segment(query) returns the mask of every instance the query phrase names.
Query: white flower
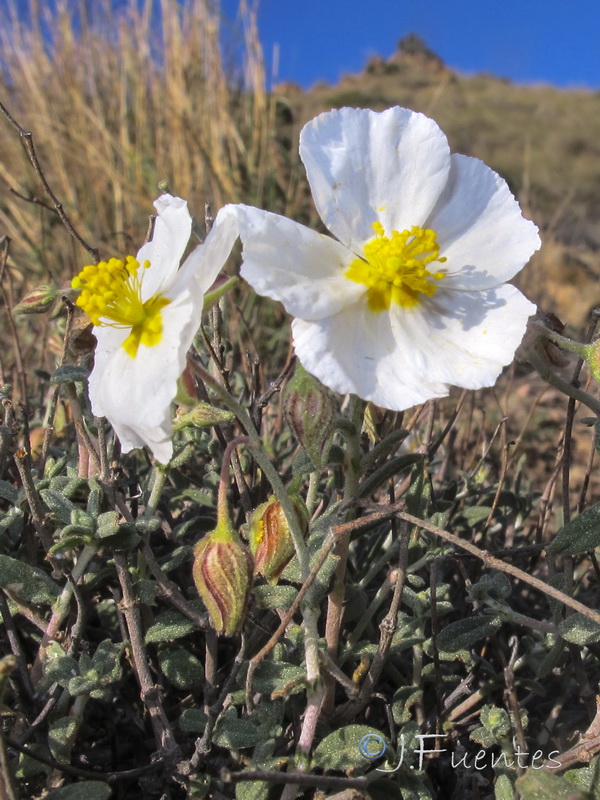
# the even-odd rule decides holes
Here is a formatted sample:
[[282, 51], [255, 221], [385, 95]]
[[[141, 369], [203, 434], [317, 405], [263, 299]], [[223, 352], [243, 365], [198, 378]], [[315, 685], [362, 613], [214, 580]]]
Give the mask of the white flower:
[[305, 126], [300, 136], [300, 150], [318, 212], [335, 239], [317, 233], [286, 218], [246, 206], [234, 206], [244, 247], [242, 275], [258, 293], [282, 302], [291, 316], [295, 350], [305, 368], [339, 393], [354, 393], [385, 408], [399, 410], [448, 393], [450, 384], [472, 389], [494, 384], [503, 366], [510, 362], [535, 308], [515, 287], [504, 284], [520, 270], [540, 244], [535, 224], [524, 219], [504, 180], [477, 159], [450, 154], [447, 139], [432, 119], [398, 106], [383, 112], [346, 108], [321, 114]]
[[210, 287], [227, 258], [237, 235], [237, 228], [226, 215], [218, 215], [213, 227], [204, 244], [196, 247], [179, 269], [179, 265], [190, 238], [192, 221], [185, 200], [166, 194], [158, 198], [154, 204], [158, 212], [151, 241], [142, 246], [135, 258], [128, 256], [125, 261], [116, 258], [85, 267], [71, 284], [81, 290], [77, 303], [92, 320], [97, 341], [94, 367], [90, 376], [89, 388], [93, 414], [109, 420], [120, 440], [123, 452], [147, 445], [159, 462], [167, 463], [172, 455], [170, 404], [177, 393], [177, 382], [185, 367], [187, 353], [200, 322], [204, 293]]

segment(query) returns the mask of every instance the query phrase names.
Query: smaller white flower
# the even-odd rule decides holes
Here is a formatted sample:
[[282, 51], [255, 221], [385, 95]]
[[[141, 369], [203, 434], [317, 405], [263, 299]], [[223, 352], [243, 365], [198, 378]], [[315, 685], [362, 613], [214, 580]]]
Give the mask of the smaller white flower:
[[81, 290], [77, 303], [92, 320], [97, 341], [94, 367], [90, 376], [89, 388], [93, 414], [109, 420], [120, 440], [123, 452], [147, 445], [159, 462], [168, 463], [173, 453], [170, 405], [177, 393], [177, 382], [185, 367], [187, 353], [199, 325], [204, 295], [226, 261], [237, 235], [237, 228], [226, 214], [219, 214], [205, 242], [194, 249], [180, 268], [180, 262], [190, 237], [192, 222], [185, 200], [164, 193], [154, 204], [158, 212], [151, 241], [142, 246], [137, 255], [86, 266], [72, 281], [73, 287]]
[[280, 301], [294, 318], [292, 325], [295, 350], [304, 367], [329, 387], [341, 393], [354, 393], [385, 408], [400, 410], [448, 393], [450, 384], [473, 389], [494, 384], [502, 368], [511, 361], [535, 307], [515, 288], [505, 283], [521, 269], [540, 244], [536, 226], [522, 217], [520, 209], [504, 180], [477, 159], [450, 153], [447, 139], [434, 121], [419, 113], [398, 107], [383, 112], [346, 108], [321, 114], [305, 126], [300, 137], [300, 152], [320, 217], [335, 238], [319, 234], [286, 218], [246, 206], [233, 206], [240, 228], [244, 261], [240, 274], [260, 293]]

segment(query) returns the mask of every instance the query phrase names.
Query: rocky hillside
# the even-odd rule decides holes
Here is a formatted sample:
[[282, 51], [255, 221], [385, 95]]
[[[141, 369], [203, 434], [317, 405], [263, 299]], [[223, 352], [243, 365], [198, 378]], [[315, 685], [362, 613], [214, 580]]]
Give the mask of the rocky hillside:
[[533, 219], [542, 231], [544, 247], [518, 281], [536, 301], [556, 311], [568, 324], [583, 324], [590, 308], [600, 301], [600, 93], [585, 90], [562, 90], [546, 85], [524, 86], [487, 74], [468, 76], [454, 72], [414, 34], [400, 40], [397, 51], [388, 59], [371, 58], [361, 74], [345, 76], [337, 85], [318, 84], [306, 93], [290, 83], [277, 87], [281, 111], [295, 131], [318, 111], [341, 106], [369, 107], [378, 110], [397, 104], [419, 110], [434, 118], [448, 135], [452, 150], [481, 158], [505, 178], [520, 201], [526, 215]]

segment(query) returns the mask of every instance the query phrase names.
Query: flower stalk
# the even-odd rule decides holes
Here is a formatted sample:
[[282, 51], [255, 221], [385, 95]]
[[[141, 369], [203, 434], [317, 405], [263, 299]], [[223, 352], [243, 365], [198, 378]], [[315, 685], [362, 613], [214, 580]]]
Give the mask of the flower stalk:
[[[333, 661], [337, 661], [337, 654], [344, 610], [344, 605], [347, 563], [351, 532], [350, 530], [340, 538], [333, 552], [339, 559], [334, 578], [333, 586], [328, 598], [328, 603], [325, 635], [328, 655]], [[357, 396], [351, 396], [348, 405], [348, 417], [347, 450], [344, 462], [345, 483], [342, 506], [355, 498], [359, 480], [360, 440], [364, 410], [364, 404]], [[329, 675], [326, 681], [327, 689], [325, 703], [326, 713], [333, 711], [335, 680]], [[345, 521], [351, 521], [355, 511], [349, 510]]]
[[273, 466], [263, 447], [262, 441], [255, 427], [247, 410], [196, 360], [190, 360], [192, 371], [208, 386], [218, 395], [222, 403], [233, 412], [246, 432], [248, 440], [247, 444], [250, 448], [254, 457], [268, 480], [275, 495], [280, 502], [288, 524], [300, 566], [302, 577], [304, 581], [310, 572], [308, 551], [294, 505], [277, 471]]
[[231, 454], [238, 444], [248, 442], [247, 437], [239, 437], [228, 444], [224, 454], [218, 495], [217, 518], [216, 528], [200, 540], [194, 549], [193, 579], [209, 614], [211, 622], [217, 634], [231, 636], [239, 632], [244, 620], [254, 569], [252, 557], [231, 524], [227, 495]]

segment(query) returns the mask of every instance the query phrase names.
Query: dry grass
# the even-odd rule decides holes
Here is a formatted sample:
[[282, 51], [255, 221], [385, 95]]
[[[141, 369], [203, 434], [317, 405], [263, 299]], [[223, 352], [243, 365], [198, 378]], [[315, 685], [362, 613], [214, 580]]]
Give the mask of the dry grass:
[[[264, 71], [254, 12], [242, 1], [239, 8], [242, 41], [237, 55], [245, 73], [238, 78], [226, 74], [221, 55], [222, 22], [218, 3], [196, 0], [181, 4], [173, 0], [161, 0], [158, 12], [148, 0], [139, 9], [133, 0], [117, 15], [106, 1], [94, 4], [92, 19], [87, 15], [84, 2], [71, 9], [61, 2], [57, 18], [50, 23], [51, 40], [43, 32], [48, 23], [42, 8], [32, 1], [33, 24], [22, 23], [14, 12], [0, 35], [4, 61], [2, 94], [8, 107], [23, 127], [32, 131], [48, 180], [85, 238], [107, 253], [130, 250], [140, 239], [139, 225], [163, 181], [201, 214], [207, 200], [216, 208], [231, 200], [273, 204], [288, 188], [289, 176], [282, 174], [278, 143], [274, 135], [274, 107], [265, 90]], [[41, 273], [64, 276], [81, 267], [82, 254], [75, 251], [53, 215], [10, 194], [12, 189], [27, 197], [40, 197], [40, 188], [22, 152], [18, 139], [5, 128], [0, 145], [0, 177], [3, 189], [0, 207], [0, 229], [13, 239], [12, 254], [20, 269], [38, 279]]]

